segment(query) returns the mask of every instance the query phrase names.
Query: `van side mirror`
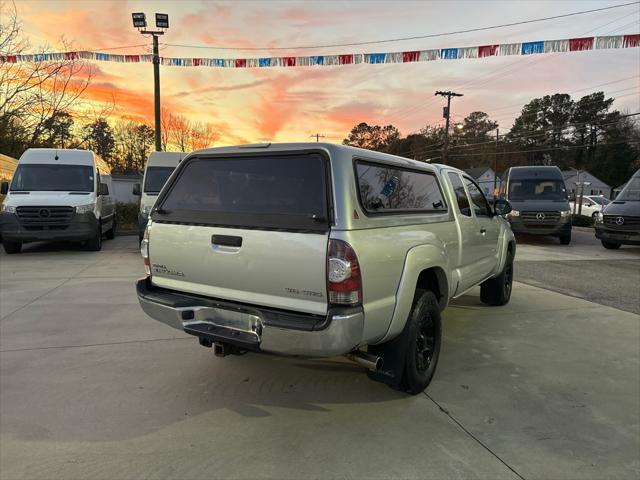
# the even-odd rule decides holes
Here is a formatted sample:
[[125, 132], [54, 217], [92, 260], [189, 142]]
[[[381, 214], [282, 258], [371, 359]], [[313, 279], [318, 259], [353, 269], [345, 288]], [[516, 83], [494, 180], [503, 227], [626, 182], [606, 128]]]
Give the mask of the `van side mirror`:
[[107, 196], [109, 195], [109, 191], [108, 186], [106, 183], [101, 183], [99, 184], [98, 195], [103, 196]]
[[0, 194], [5, 195], [8, 193], [9, 187], [9, 183], [5, 181], [6, 182], [2, 182], [0, 186]]
[[494, 208], [496, 215], [498, 215], [502, 216], [507, 214], [511, 212], [512, 211], [512, 207], [509, 201], [502, 199], [497, 199], [494, 204]]
[[139, 183], [135, 183], [133, 186], [133, 190], [132, 191], [133, 195], [138, 196], [142, 195], [141, 194], [141, 190], [140, 185]]

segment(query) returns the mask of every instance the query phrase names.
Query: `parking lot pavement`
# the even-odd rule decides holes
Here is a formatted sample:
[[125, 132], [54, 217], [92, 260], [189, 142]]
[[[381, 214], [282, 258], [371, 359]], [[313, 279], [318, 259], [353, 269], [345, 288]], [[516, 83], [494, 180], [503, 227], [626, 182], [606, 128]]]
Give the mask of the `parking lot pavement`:
[[557, 239], [548, 237], [524, 236], [517, 236], [518, 246], [516, 260], [515, 278], [519, 281], [627, 311], [640, 314], [640, 246], [623, 246], [618, 250], [606, 250], [595, 237], [593, 229], [574, 227], [571, 244], [567, 246], [558, 245]]
[[[411, 397], [369, 381], [360, 368], [341, 359], [305, 360], [252, 354], [219, 359], [189, 336], [146, 318], [136, 303], [133, 281], [142, 271], [135, 237], [121, 237], [105, 243], [101, 253], [28, 246], [24, 255], [0, 256], [0, 470], [2, 478], [345, 478], [637, 478], [640, 474], [640, 316], [517, 282], [510, 305], [499, 308], [482, 306], [475, 291], [457, 301], [445, 311], [443, 350], [435, 379], [425, 394]], [[526, 244], [517, 251], [527, 253]]]

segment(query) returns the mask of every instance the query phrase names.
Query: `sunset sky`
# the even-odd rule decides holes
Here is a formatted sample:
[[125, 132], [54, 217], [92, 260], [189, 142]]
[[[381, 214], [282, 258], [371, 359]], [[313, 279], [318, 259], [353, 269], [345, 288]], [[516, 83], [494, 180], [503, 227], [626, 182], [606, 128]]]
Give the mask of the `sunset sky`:
[[[466, 95], [453, 101], [452, 116], [457, 121], [475, 109], [488, 112], [506, 132], [524, 103], [533, 97], [560, 92], [580, 97], [597, 89], [617, 98], [614, 107], [631, 112], [640, 111], [640, 59], [639, 48], [541, 55], [528, 57], [502, 57], [407, 64], [255, 69], [233, 69], [161, 67], [162, 105], [191, 119], [215, 124], [221, 135], [218, 145], [260, 141], [304, 141], [317, 132], [326, 135], [326, 141], [340, 142], [355, 123], [395, 124], [404, 135], [442, 120], [443, 98], [432, 96], [436, 89], [452, 89]], [[377, 40], [474, 28], [562, 14], [626, 2], [579, 1], [413, 2], [370, 1], [338, 2], [258, 2], [240, 1], [231, 3], [196, 1], [40, 1], [20, 0], [15, 3], [26, 34], [34, 47], [47, 43], [54, 52], [62, 34], [79, 50], [98, 50], [152, 42], [132, 28], [131, 12], [145, 12], [149, 21], [155, 12], [169, 13], [170, 28], [161, 42], [187, 45], [245, 47], [283, 47]], [[164, 47], [162, 56], [193, 57], [232, 57], [356, 53], [454, 47], [640, 32], [640, 5], [552, 21], [430, 39], [352, 47], [321, 48], [312, 50], [268, 51], [219, 50], [199, 48]], [[153, 123], [153, 81], [151, 64], [94, 63], [95, 75], [86, 97], [96, 103], [115, 100], [116, 110], [113, 115]], [[150, 53], [148, 46], [109, 50], [113, 53]]]

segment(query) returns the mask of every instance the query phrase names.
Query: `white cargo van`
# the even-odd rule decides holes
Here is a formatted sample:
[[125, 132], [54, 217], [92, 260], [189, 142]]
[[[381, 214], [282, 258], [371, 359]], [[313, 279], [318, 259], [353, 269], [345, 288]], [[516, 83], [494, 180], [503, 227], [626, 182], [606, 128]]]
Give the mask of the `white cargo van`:
[[101, 250], [103, 233], [110, 239], [116, 235], [115, 204], [109, 193], [112, 186], [110, 170], [105, 162], [92, 152], [87, 150], [61, 149], [28, 149], [20, 158], [11, 182], [2, 182], [1, 193], [6, 195], [0, 214], [0, 227], [5, 251], [10, 254], [19, 253], [24, 243], [38, 241], [86, 241], [89, 250]]
[[138, 224], [139, 238], [141, 240], [147, 223], [149, 213], [155, 202], [163, 186], [175, 168], [186, 155], [184, 152], [152, 152], [148, 157], [143, 178], [143, 189], [140, 188], [140, 184], [136, 184], [133, 189], [134, 195], [141, 196], [138, 218]]

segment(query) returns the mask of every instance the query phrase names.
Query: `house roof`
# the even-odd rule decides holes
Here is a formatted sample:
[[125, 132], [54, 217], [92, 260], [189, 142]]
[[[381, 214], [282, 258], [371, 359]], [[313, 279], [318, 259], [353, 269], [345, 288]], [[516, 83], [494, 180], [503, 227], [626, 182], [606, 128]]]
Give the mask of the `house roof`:
[[490, 169], [489, 167], [475, 167], [471, 168], [465, 169], [465, 172], [471, 176], [472, 178], [477, 179], [481, 177], [486, 171]]

